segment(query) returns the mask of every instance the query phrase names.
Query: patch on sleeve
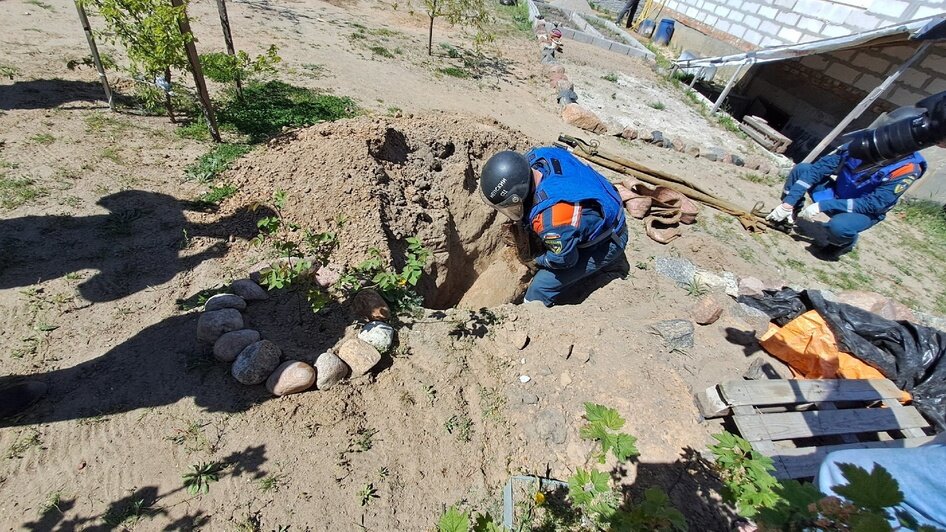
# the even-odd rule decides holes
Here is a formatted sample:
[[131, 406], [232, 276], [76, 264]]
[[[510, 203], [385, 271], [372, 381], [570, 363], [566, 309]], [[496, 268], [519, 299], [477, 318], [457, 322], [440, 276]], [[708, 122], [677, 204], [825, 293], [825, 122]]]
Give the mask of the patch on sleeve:
[[907, 178], [898, 183], [894, 190], [895, 194], [899, 196], [914, 182], [914, 178]]
[[560, 254], [563, 249], [563, 245], [560, 234], [551, 232], [544, 235], [543, 242], [546, 248], [554, 254]]

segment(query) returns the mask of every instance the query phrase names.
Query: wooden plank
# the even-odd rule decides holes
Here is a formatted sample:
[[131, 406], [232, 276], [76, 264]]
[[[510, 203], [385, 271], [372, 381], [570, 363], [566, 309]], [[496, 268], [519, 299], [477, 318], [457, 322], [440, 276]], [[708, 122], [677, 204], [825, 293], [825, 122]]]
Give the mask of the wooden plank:
[[[766, 454], [768, 456], [775, 453], [778, 450], [773, 442], [768, 441], [758, 441], [751, 444], [756, 451]], [[788, 471], [779, 460], [773, 459], [773, 465], [775, 469], [775, 476], [778, 478], [787, 478]], [[754, 415], [754, 409], [750, 406], [735, 406], [732, 411], [738, 416], [749, 416]]]
[[[850, 443], [855, 443], [859, 441], [857, 435], [853, 434], [841, 434], [840, 437], [843, 443], [849, 444]], [[818, 410], [826, 411], [829, 410], [837, 410], [837, 406], [832, 402], [821, 402], [817, 404]]]
[[883, 441], [875, 441], [817, 447], [807, 447], [791, 449], [783, 449], [759, 448], [752, 444], [757, 451], [773, 458], [773, 462], [777, 462], [779, 466], [774, 474], [778, 478], [801, 478], [812, 477], [816, 475], [821, 464], [829, 452], [848, 449], [885, 448], [912, 448], [933, 442], [936, 437], [930, 436]]
[[740, 122], [739, 126], [740, 130], [755, 141], [770, 151], [778, 145], [773, 141], [766, 137], [752, 127]]
[[892, 382], [886, 379], [857, 380], [837, 379], [814, 380], [787, 379], [783, 380], [731, 381], [723, 383], [719, 386], [723, 398], [729, 405], [755, 405], [792, 404], [809, 402], [874, 401], [898, 398], [903, 394]]
[[744, 116], [743, 121], [756, 129], [761, 133], [777, 141], [777, 144], [789, 143], [792, 141], [773, 128], [766, 122], [762, 119], [752, 116]]
[[[926, 433], [920, 428], [907, 428], [901, 431], [908, 437], [925, 437]], [[904, 408], [898, 400], [890, 399], [886, 399], [882, 402], [889, 408]]]
[[737, 416], [733, 418], [743, 437], [750, 441], [776, 440], [866, 432], [875, 432], [908, 428], [921, 428], [929, 425], [914, 407], [903, 408], [879, 408], [777, 413]]

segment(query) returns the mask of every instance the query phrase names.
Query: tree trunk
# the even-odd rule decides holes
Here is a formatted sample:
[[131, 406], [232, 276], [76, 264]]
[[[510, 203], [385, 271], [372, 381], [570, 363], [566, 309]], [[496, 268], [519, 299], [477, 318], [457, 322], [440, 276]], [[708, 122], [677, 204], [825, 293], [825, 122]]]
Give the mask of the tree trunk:
[[[235, 48], [233, 42], [226, 5], [226, 0], [217, 0], [217, 4], [219, 16], [227, 50], [227, 52], [230, 56], [235, 57]], [[238, 97], [242, 99], [243, 95], [243, 90], [239, 69], [237, 69], [235, 83]]]
[[[170, 92], [165, 91], [165, 99], [164, 103], [170, 119], [171, 123], [176, 123]], [[165, 80], [170, 88], [171, 85], [171, 71], [169, 67], [165, 69], [164, 76]]]
[[115, 109], [112, 92], [103, 66], [101, 61], [94, 37], [84, 8], [80, 2], [76, 1], [75, 3], [80, 21], [85, 32], [93, 61], [103, 87], [109, 107], [113, 112]]
[[[219, 132], [211, 100], [209, 95], [191, 30], [187, 16], [185, 11], [182, 18], [178, 20], [180, 33], [186, 37], [191, 33], [191, 38], [186, 40], [185, 45], [185, 49], [191, 68], [192, 73], [203, 111], [208, 123], [210, 133], [214, 141], [218, 143], [222, 141]], [[176, 7], [184, 6], [183, 0], [170, 0], [171, 4]]]
[[431, 14], [429, 24], [429, 30], [428, 51], [428, 55], [432, 57], [432, 39], [434, 18]]

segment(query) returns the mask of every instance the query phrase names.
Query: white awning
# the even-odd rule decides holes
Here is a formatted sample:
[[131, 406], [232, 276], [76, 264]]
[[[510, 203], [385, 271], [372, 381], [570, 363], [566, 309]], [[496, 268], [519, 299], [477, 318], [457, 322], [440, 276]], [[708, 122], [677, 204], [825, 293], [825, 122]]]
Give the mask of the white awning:
[[744, 53], [710, 58], [684, 59], [676, 61], [674, 65], [679, 68], [755, 64], [772, 62], [824, 53], [868, 46], [878, 46], [904, 43], [911, 40], [926, 38], [943, 38], [939, 35], [925, 35], [929, 33], [941, 33], [943, 20], [940, 15], [926, 18], [855, 34], [803, 43], [762, 48]]

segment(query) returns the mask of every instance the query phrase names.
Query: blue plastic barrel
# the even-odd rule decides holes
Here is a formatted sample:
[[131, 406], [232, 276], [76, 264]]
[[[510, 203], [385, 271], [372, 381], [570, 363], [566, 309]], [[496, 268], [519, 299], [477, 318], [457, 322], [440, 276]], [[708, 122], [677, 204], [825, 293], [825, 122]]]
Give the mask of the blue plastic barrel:
[[674, 31], [674, 20], [670, 19], [662, 19], [657, 28], [654, 35], [654, 43], [658, 45], [668, 45], [671, 39]]
[[645, 19], [641, 24], [638, 29], [639, 34], [646, 38], [650, 38], [654, 31], [655, 27], [655, 22], [651, 19]]

